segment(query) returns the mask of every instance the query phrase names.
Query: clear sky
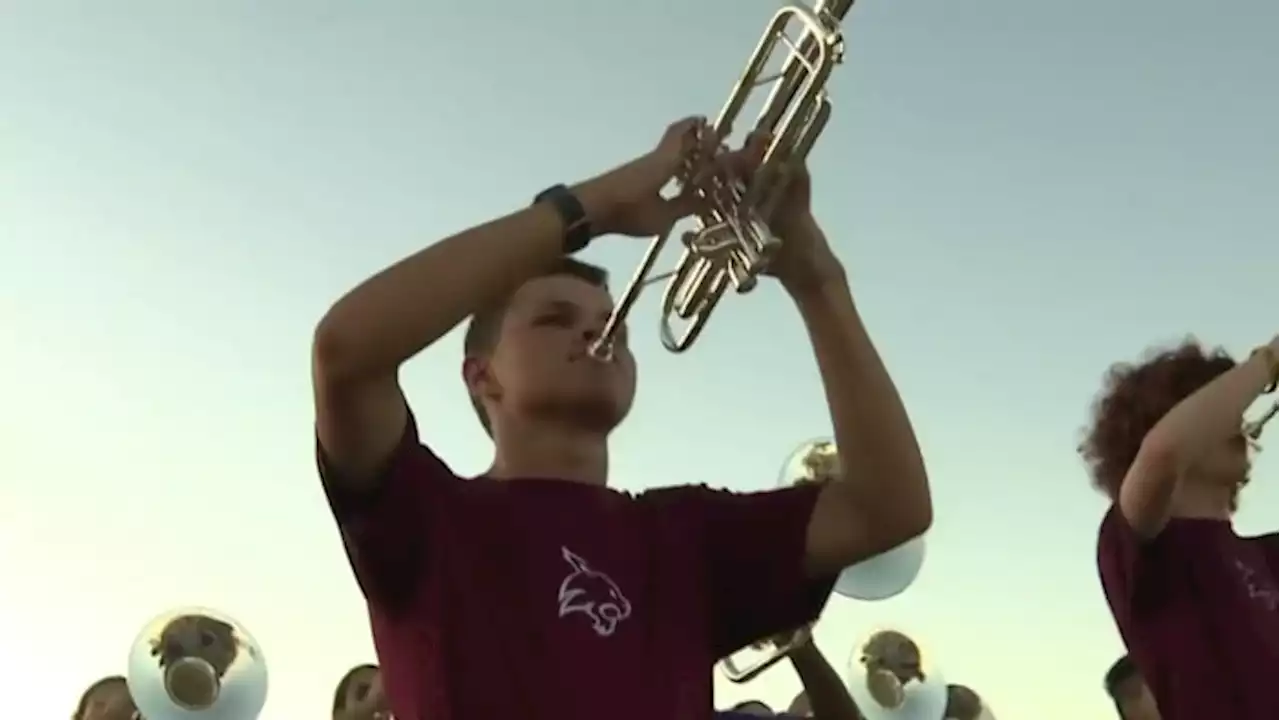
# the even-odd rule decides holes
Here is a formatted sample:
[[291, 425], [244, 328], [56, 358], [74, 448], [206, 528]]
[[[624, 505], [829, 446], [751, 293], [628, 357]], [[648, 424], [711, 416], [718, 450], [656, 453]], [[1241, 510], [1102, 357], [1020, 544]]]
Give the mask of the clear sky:
[[[515, 208], [552, 182], [578, 180], [646, 149], [675, 117], [716, 112], [775, 5], [772, 0], [448, 2], [0, 0], [0, 459], [0, 561], [7, 580], [0, 594], [0, 659], [23, 679], [6, 710], [17, 717], [65, 717], [89, 680], [124, 668], [127, 645], [150, 615], [175, 605], [213, 605], [243, 620], [266, 648], [273, 683], [264, 720], [324, 718], [340, 673], [373, 657], [363, 607], [313, 473], [308, 351], [313, 324], [340, 293], [383, 265], [455, 231]], [[973, 685], [1003, 718], [1108, 718], [1100, 676], [1121, 649], [1094, 576], [1093, 541], [1104, 502], [1091, 491], [1073, 448], [1106, 366], [1191, 332], [1242, 353], [1277, 329], [1276, 4], [1273, 0], [1202, 1], [861, 0], [848, 21], [849, 59], [832, 82], [836, 112], [812, 159], [816, 210], [849, 270], [855, 295], [917, 426], [932, 476], [937, 519], [923, 576], [906, 595], [874, 605], [834, 600], [816, 635], [837, 665], [870, 627], [895, 624], [925, 641], [951, 680]], [[782, 458], [800, 441], [829, 432], [818, 380], [794, 311], [771, 283], [722, 307], [694, 352], [670, 357], [657, 344], [654, 295], [641, 305], [632, 327], [643, 376], [637, 408], [616, 439], [616, 485], [630, 489], [699, 481], [744, 490], [770, 487]], [[427, 438], [460, 473], [484, 469], [491, 450], [464, 397], [456, 334], [413, 362], [403, 377]], [[1277, 527], [1276, 454], [1264, 454], [1238, 523], [1251, 532]], [[781, 706], [798, 687], [789, 670], [776, 670], [745, 689], [722, 687], [722, 703], [752, 695]], [[625, 280], [644, 248], [640, 241], [605, 239], [588, 253]]]

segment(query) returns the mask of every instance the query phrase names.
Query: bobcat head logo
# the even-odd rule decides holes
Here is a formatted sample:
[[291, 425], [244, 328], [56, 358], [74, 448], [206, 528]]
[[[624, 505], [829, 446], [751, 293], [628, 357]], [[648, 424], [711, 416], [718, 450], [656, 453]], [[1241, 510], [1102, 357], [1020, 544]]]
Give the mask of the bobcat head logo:
[[612, 635], [620, 622], [628, 618], [631, 613], [631, 604], [610, 577], [600, 572], [591, 569], [585, 560], [563, 546], [562, 557], [571, 566], [571, 571], [561, 583], [558, 595], [559, 617], [575, 614], [583, 614], [591, 621], [591, 627], [598, 636], [605, 637]]

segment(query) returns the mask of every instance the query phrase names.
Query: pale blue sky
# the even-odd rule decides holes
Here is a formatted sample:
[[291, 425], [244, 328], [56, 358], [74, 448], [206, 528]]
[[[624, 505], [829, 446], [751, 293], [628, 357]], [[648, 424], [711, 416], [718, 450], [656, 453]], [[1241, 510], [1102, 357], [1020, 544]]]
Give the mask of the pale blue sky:
[[[307, 351], [312, 327], [331, 300], [375, 269], [438, 238], [521, 205], [549, 183], [577, 180], [646, 149], [675, 117], [716, 112], [775, 5], [774, 0], [401, 2], [0, 0], [0, 398], [5, 473], [0, 478], [0, 562], [8, 579], [0, 599], [1, 659], [17, 666], [27, 694], [9, 695], [11, 714], [61, 718], [90, 679], [122, 669], [133, 633], [158, 610], [191, 603], [218, 607], [244, 620], [266, 649], [273, 683], [264, 720], [326, 717], [332, 688], [346, 667], [373, 658], [362, 605], [313, 474]], [[833, 80], [836, 113], [812, 160], [818, 213], [850, 271], [854, 293], [914, 418], [932, 475], [937, 518], [922, 579], [901, 598], [873, 605], [834, 601], [817, 637], [836, 664], [869, 627], [898, 624], [930, 644], [949, 678], [978, 688], [1001, 718], [1108, 718], [1099, 677], [1120, 649], [1095, 579], [1092, 542], [1103, 502], [1091, 492], [1073, 447], [1105, 366], [1190, 331], [1243, 352], [1277, 328], [1276, 5], [1272, 0], [1080, 2], [1037, 0], [861, 0], [848, 21], [849, 60]], [[723, 306], [694, 352], [673, 358], [659, 348], [650, 296], [632, 325], [642, 370], [640, 401], [616, 443], [616, 484], [629, 489], [689, 482], [764, 489], [794, 444], [829, 431], [818, 382], [800, 326], [782, 294], [773, 285]], [[426, 437], [459, 472], [482, 470], [490, 450], [458, 380], [460, 340], [452, 335], [404, 373]], [[1275, 452], [1263, 456], [1239, 523], [1248, 531], [1277, 527]], [[625, 279], [642, 251], [642, 243], [609, 238], [588, 253]], [[755, 682], [749, 693], [781, 706], [797, 686], [782, 669]]]

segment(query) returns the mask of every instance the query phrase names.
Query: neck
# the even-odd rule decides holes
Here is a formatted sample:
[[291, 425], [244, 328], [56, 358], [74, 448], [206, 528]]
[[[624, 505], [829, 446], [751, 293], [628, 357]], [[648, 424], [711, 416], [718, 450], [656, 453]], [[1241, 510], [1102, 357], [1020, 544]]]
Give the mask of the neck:
[[1192, 477], [1180, 482], [1174, 498], [1172, 515], [1176, 517], [1223, 520], [1229, 520], [1233, 512], [1238, 489], [1220, 483]]
[[552, 478], [592, 485], [603, 486], [607, 484], [608, 459], [607, 438], [605, 434], [569, 427], [545, 425], [535, 428], [528, 427], [495, 429], [495, 459], [488, 475], [496, 479]]

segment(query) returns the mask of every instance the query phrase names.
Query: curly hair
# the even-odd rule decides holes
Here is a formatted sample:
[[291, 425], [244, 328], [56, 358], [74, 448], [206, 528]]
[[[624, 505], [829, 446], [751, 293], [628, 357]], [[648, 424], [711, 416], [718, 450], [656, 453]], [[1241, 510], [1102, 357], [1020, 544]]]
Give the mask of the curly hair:
[[1233, 368], [1237, 363], [1221, 348], [1207, 349], [1191, 337], [1174, 347], [1151, 351], [1140, 363], [1123, 363], [1112, 366], [1105, 377], [1103, 389], [1093, 403], [1092, 421], [1078, 450], [1088, 466], [1094, 486], [1113, 499], [1117, 496], [1121, 482], [1136, 457], [1146, 435], [1175, 405], [1220, 375]]
[[127, 687], [127, 682], [124, 676], [118, 675], [113, 675], [102, 678], [92, 684], [81, 696], [76, 710], [73, 715], [73, 720], [82, 720], [87, 713], [91, 699], [99, 692], [113, 685], [119, 684]]

